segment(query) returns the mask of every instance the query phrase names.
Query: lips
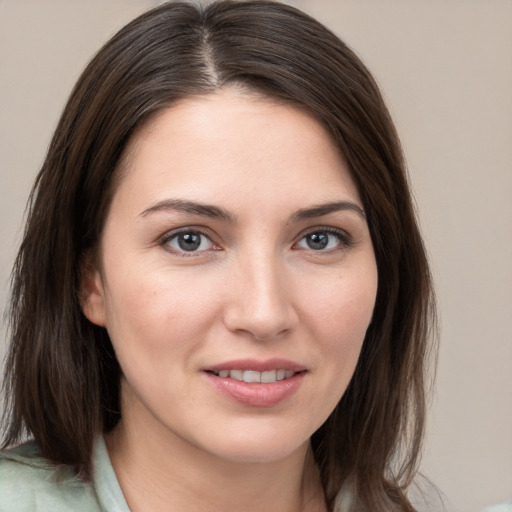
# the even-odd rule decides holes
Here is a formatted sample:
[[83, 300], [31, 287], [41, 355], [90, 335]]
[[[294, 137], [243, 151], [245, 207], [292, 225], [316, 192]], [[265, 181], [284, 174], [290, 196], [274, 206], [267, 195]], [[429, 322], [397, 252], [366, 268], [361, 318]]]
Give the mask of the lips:
[[223, 395], [246, 406], [257, 407], [272, 407], [284, 401], [295, 393], [299, 388], [307, 371], [304, 366], [291, 361], [278, 359], [264, 361], [248, 360], [240, 360], [227, 362], [203, 369], [209, 382]]
[[306, 366], [296, 362], [289, 360], [277, 358], [273, 358], [264, 361], [253, 359], [240, 359], [228, 361], [203, 368], [206, 371], [217, 372], [225, 370], [236, 370], [262, 372], [276, 370], [274, 371], [281, 370], [297, 372], [306, 370]]
[[222, 370], [211, 372], [216, 376], [224, 378], [228, 378], [249, 383], [271, 383], [292, 377], [296, 372], [292, 370], [279, 369], [275, 370], [270, 370], [261, 372], [252, 370], [231, 369], [233, 370]]

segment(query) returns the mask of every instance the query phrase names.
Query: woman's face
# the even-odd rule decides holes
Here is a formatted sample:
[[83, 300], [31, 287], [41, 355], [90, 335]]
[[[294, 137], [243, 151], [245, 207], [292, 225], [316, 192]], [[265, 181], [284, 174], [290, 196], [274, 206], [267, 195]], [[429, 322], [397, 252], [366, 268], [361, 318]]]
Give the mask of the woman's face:
[[377, 287], [377, 272], [373, 248], [358, 191], [327, 132], [310, 115], [291, 107], [229, 90], [214, 94], [185, 100], [155, 117], [135, 135], [128, 148], [124, 173], [111, 204], [100, 247], [100, 268], [89, 272], [83, 286], [85, 315], [93, 322], [107, 328], [122, 369], [123, 420], [147, 436], [153, 435], [230, 461], [275, 461], [304, 448], [313, 432], [325, 421], [344, 393], [351, 378], [373, 310]]

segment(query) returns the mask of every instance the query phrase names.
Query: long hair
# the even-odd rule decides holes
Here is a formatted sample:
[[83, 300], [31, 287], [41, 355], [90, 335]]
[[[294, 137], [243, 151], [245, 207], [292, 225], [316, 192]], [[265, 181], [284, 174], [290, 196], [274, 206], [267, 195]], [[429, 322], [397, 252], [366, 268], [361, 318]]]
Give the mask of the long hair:
[[326, 127], [346, 161], [364, 204], [378, 267], [378, 289], [374, 312], [353, 378], [333, 413], [312, 437], [312, 445], [330, 511], [340, 509], [342, 500], [356, 511], [413, 511], [405, 492], [416, 471], [424, 428], [427, 361], [433, 345], [429, 340], [434, 320], [433, 293], [425, 252], [418, 229], [398, 137], [375, 81], [360, 60], [341, 40], [314, 19], [292, 7], [272, 1], [225, 1], [202, 7], [182, 2], [167, 3], [139, 17], [118, 32], [96, 55], [80, 77], [65, 108], [30, 197], [26, 229], [13, 272], [9, 322], [11, 340], [3, 386], [7, 397], [3, 446], [15, 445], [25, 433], [33, 437], [48, 461], [72, 465], [83, 475], [89, 474], [93, 442], [98, 433], [110, 431], [119, 420], [119, 387], [120, 369], [106, 330], [87, 321], [82, 313], [78, 293], [85, 256], [96, 249], [118, 178], [122, 154], [133, 132], [156, 113], [187, 97], [211, 93], [231, 84], [304, 109]]

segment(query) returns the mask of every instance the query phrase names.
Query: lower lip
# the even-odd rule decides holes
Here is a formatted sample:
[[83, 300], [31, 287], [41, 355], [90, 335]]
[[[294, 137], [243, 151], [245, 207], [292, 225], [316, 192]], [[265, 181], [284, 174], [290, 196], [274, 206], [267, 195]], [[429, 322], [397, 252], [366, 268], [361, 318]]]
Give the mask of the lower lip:
[[254, 407], [272, 407], [277, 405], [293, 395], [299, 388], [306, 372], [300, 372], [287, 379], [270, 383], [248, 383], [229, 378], [225, 378], [214, 375], [213, 373], [205, 372], [205, 374], [211, 384], [222, 394], [244, 405]]

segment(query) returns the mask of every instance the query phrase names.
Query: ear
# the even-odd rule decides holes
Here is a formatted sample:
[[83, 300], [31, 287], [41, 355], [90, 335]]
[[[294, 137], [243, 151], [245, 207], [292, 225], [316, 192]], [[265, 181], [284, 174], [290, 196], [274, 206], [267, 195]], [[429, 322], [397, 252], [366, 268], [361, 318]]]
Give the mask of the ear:
[[82, 267], [80, 283], [80, 302], [82, 311], [87, 319], [94, 324], [99, 326], [106, 327], [106, 315], [105, 292], [103, 281], [100, 270], [91, 260], [91, 258], [87, 258]]

